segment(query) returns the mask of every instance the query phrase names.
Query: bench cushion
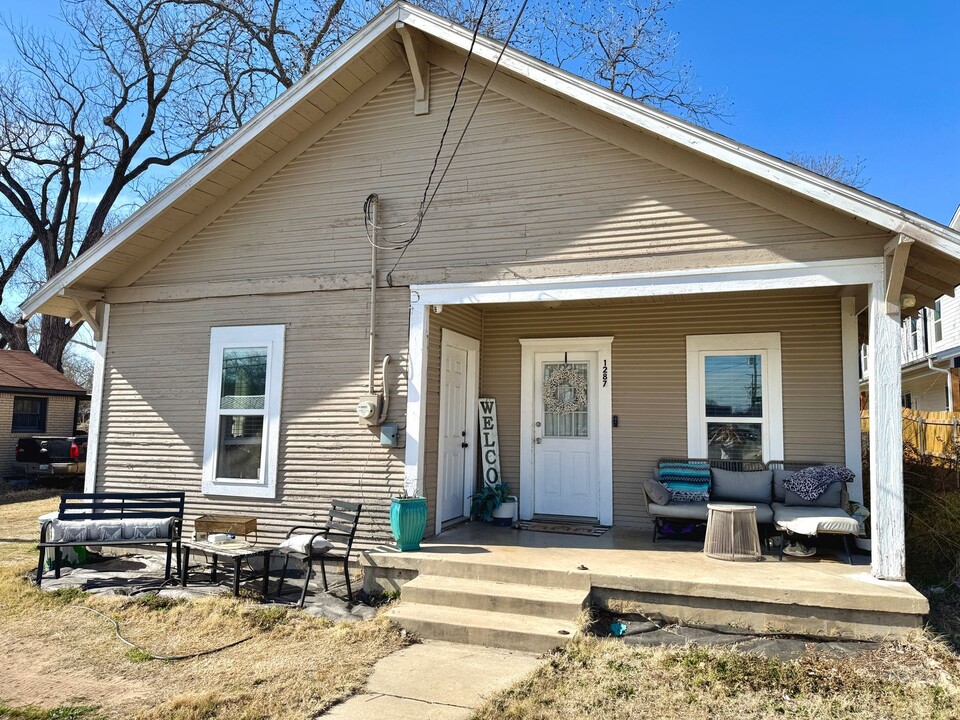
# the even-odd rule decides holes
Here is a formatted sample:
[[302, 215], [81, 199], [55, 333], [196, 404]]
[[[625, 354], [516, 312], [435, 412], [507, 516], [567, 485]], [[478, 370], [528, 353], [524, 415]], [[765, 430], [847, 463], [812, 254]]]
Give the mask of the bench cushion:
[[810, 536], [821, 534], [859, 534], [859, 525], [855, 519], [838, 507], [790, 506], [780, 503], [774, 503], [772, 507], [774, 514], [774, 521], [777, 528], [798, 534]]
[[170, 538], [173, 518], [108, 519], [100, 520], [61, 520], [53, 513], [53, 517], [45, 516], [41, 517], [41, 522], [46, 519], [51, 520], [47, 535], [47, 542], [86, 544], [106, 543], [120, 541], [142, 540], [146, 542]]
[[653, 517], [674, 519], [697, 520], [707, 520], [707, 502], [684, 502], [682, 503], [671, 503], [663, 505], [652, 503], [649, 504], [649, 512]]
[[789, 489], [785, 489], [785, 494], [783, 504], [788, 506], [803, 507], [815, 507], [838, 508], [842, 505], [842, 500], [843, 484], [838, 482], [832, 484], [819, 496], [815, 500], [811, 501], [806, 500]]
[[772, 497], [772, 491], [773, 471], [758, 471], [748, 472], [730, 471], [715, 468], [711, 470], [712, 482], [710, 496], [711, 500], [738, 502], [749, 504], [759, 503], [764, 504], [770, 504]]

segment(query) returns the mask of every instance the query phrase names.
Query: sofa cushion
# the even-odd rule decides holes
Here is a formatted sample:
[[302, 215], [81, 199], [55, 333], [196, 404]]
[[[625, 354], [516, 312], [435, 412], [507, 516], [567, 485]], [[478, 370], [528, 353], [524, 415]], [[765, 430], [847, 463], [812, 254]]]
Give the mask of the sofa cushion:
[[755, 508], [756, 523], [761, 524], [770, 524], [774, 522], [774, 513], [770, 505], [765, 503], [739, 502], [709, 501], [709, 506], [751, 506]]
[[781, 503], [774, 503], [772, 507], [774, 514], [774, 522], [778, 529], [785, 530], [802, 535], [814, 536], [820, 534], [851, 534], [855, 535], [859, 533], [859, 523], [847, 513], [838, 507], [789, 506]]
[[773, 471], [759, 471], [747, 472], [731, 471], [714, 468], [711, 472], [712, 479], [710, 496], [711, 500], [728, 501], [734, 502], [741, 501], [748, 504], [759, 503], [767, 504], [771, 502]]
[[650, 516], [661, 518], [683, 519], [690, 520], [707, 520], [707, 502], [683, 502], [681, 503], [660, 504], [650, 503], [649, 508]]
[[661, 461], [658, 466], [659, 470], [659, 481], [671, 492], [671, 502], [675, 503], [696, 502], [704, 502], [709, 499], [710, 483], [711, 477], [709, 464], [704, 461], [695, 461], [677, 462]]
[[840, 508], [842, 504], [843, 483], [833, 483], [818, 497], [812, 501], [806, 500], [790, 490], [786, 488], [783, 503], [785, 506], [803, 507], [815, 507]]
[[795, 470], [775, 469], [773, 471], [773, 501], [783, 503], [785, 498], [785, 492], [784, 481], [795, 473]]
[[656, 480], [649, 480], [644, 483], [644, 488], [647, 495], [651, 502], [661, 505], [665, 505], [669, 503], [671, 499], [671, 492], [662, 484]]

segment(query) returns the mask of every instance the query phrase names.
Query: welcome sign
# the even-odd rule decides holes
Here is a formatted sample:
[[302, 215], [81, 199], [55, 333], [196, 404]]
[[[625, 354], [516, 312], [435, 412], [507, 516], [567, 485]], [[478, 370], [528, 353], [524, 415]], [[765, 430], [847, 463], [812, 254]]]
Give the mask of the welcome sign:
[[485, 485], [493, 486], [501, 482], [501, 478], [496, 408], [496, 401], [492, 398], [479, 398], [479, 405], [480, 446], [483, 478]]

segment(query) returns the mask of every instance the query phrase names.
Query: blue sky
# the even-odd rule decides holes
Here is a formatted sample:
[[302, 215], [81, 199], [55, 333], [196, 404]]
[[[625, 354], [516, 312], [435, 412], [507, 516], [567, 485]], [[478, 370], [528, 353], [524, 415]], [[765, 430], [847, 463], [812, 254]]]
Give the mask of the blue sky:
[[[680, 34], [680, 55], [691, 62], [706, 91], [725, 90], [734, 111], [728, 123], [716, 122], [714, 130], [782, 158], [794, 152], [813, 154], [826, 153], [866, 158], [867, 191], [941, 222], [948, 222], [960, 201], [960, 57], [957, 52], [957, 33], [960, 28], [960, 0], [779, 0], [680, 0], [667, 17], [671, 28]], [[55, 0], [0, 0], [0, 13], [47, 25], [59, 6]], [[0, 39], [0, 60], [10, 56], [9, 40]]]
[[760, 1], [680, 0], [668, 17], [670, 27], [680, 34], [680, 54], [691, 62], [705, 89], [725, 89], [734, 113], [728, 124], [716, 123], [712, 129], [782, 158], [796, 152], [815, 154], [822, 152], [866, 159], [866, 191], [946, 224], [960, 202], [960, 3], [956, 0], [848, 0]]

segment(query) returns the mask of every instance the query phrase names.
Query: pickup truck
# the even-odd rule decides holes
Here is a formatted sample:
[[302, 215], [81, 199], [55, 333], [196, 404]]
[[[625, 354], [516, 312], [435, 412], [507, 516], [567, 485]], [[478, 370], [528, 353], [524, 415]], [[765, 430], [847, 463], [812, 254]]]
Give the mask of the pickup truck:
[[14, 473], [30, 476], [67, 476], [84, 474], [87, 448], [87, 435], [79, 435], [70, 437], [28, 437], [19, 439], [15, 450], [16, 460], [12, 468]]

